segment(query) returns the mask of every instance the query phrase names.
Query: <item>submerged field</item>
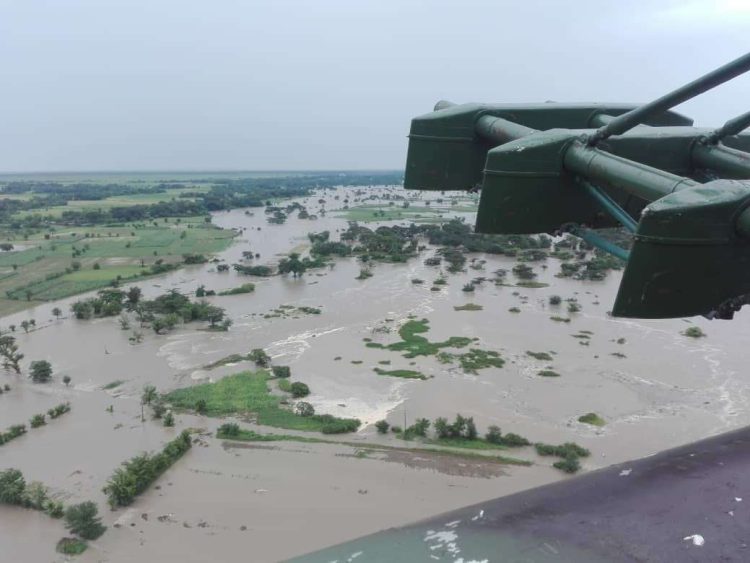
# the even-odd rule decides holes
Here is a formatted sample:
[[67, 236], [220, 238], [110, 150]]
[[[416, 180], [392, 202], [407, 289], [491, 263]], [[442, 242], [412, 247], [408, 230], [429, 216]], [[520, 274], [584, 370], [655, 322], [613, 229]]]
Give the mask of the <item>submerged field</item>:
[[168, 218], [148, 223], [133, 223], [115, 226], [99, 226], [68, 228], [62, 227], [26, 238], [6, 233], [2, 241], [22, 249], [0, 253], [0, 315], [30, 307], [40, 302], [55, 300], [111, 285], [115, 281], [126, 281], [148, 276], [150, 267], [157, 263], [176, 264], [182, 262], [184, 254], [212, 254], [227, 248], [235, 234], [231, 231], [219, 229], [204, 221], [203, 217]]
[[[50, 273], [71, 265], [73, 247], [82, 250], [79, 268], [53, 280], [39, 281], [31, 302], [9, 300], [32, 308], [0, 318], [0, 330], [35, 318], [29, 332], [15, 331], [22, 373], [0, 372], [0, 422], [2, 432], [66, 401], [72, 410], [0, 446], [0, 470], [17, 466], [29, 482], [38, 480], [65, 504], [90, 500], [97, 504], [108, 531], [76, 559], [85, 562], [234, 560], [239, 553], [257, 562], [281, 560], [382, 529], [407, 524], [444, 511], [565, 478], [567, 469], [586, 471], [645, 455], [747, 422], [750, 383], [745, 376], [742, 337], [746, 312], [730, 325], [698, 319], [641, 322], [608, 316], [621, 273], [610, 269], [598, 280], [600, 263], [575, 266], [566, 249], [504, 253], [439, 250], [447, 245], [422, 239], [413, 247], [378, 239], [366, 261], [362, 251], [327, 256], [324, 264], [295, 275], [246, 276], [231, 265], [277, 267], [293, 250], [308, 258], [316, 235], [328, 231], [332, 244], [350, 229], [345, 213], [403, 206], [401, 196], [422, 214], [428, 196], [395, 188], [352, 187], [318, 191], [294, 200], [318, 218], [299, 218], [297, 209], [278, 225], [258, 208], [214, 212], [211, 227], [200, 217], [156, 221], [157, 225], [63, 229], [27, 239], [30, 248], [0, 256], [26, 256], [15, 272], [10, 261], [0, 263], [10, 273], [33, 280], [32, 269], [47, 263]], [[69, 284], [96, 284], [141, 273], [140, 262], [200, 252], [218, 259], [122, 285], [137, 285], [149, 300], [173, 290], [225, 309], [232, 323], [227, 330], [209, 330], [206, 324], [178, 322], [174, 329], [158, 335], [130, 309], [117, 316], [75, 320], [68, 311], [72, 298], [46, 302]], [[33, 509], [0, 506], [0, 543], [8, 560], [59, 560], [53, 546], [67, 533], [62, 522]], [[127, 506], [110, 512], [102, 489], [122, 463], [145, 451], [158, 452], [184, 430], [191, 430], [193, 446]], [[28, 378], [31, 361], [50, 361], [52, 381], [35, 384]], [[361, 420], [361, 425], [334, 436], [321, 431], [336, 418]], [[409, 224], [412, 220], [381, 215], [369, 228]], [[450, 214], [473, 221], [462, 200]], [[701, 328], [704, 338], [685, 337], [688, 327]], [[292, 384], [303, 383], [309, 394], [293, 395]], [[560, 275], [576, 266], [585, 279]], [[265, 350], [267, 367], [259, 367], [257, 350]], [[367, 246], [370, 233], [348, 246]], [[58, 320], [51, 312], [55, 306], [65, 311]], [[144, 403], [145, 385], [155, 388]]]

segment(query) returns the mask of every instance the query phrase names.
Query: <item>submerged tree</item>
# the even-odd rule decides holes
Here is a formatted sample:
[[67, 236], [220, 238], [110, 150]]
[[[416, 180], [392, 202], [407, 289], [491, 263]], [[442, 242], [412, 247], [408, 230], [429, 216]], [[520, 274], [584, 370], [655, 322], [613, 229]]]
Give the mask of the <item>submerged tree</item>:
[[15, 337], [8, 335], [0, 336], [0, 355], [3, 359], [3, 367], [6, 369], [13, 369], [15, 372], [20, 374], [20, 360], [23, 359], [24, 355], [18, 352], [18, 346], [15, 342]]
[[155, 386], [151, 385], [144, 385], [141, 398], [142, 416], [142, 422], [145, 421], [144, 410], [144, 405], [149, 405], [157, 399], [158, 395]]
[[101, 536], [106, 529], [98, 515], [98, 509], [95, 503], [89, 501], [68, 507], [65, 513], [65, 517], [66, 525], [71, 532], [76, 534], [85, 539], [94, 540]]
[[30, 366], [31, 374], [31, 378], [34, 383], [46, 383], [52, 378], [52, 366], [47, 360], [38, 360], [36, 361], [32, 361]]

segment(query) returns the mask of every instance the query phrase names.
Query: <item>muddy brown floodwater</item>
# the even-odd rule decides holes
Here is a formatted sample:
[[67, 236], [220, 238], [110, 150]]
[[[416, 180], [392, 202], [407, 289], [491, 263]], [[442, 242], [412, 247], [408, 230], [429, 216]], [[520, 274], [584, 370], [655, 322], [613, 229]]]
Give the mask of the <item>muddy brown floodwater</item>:
[[[226, 309], [234, 323], [227, 333], [208, 333], [187, 325], [164, 337], [148, 333], [140, 345], [131, 345], [116, 318], [87, 321], [52, 318], [53, 306], [67, 311], [74, 297], [3, 318], [2, 327], [34, 317], [38, 328], [28, 334], [15, 333], [26, 362], [47, 358], [55, 368], [55, 381], [38, 386], [10, 373], [0, 373], [0, 384], [9, 384], [13, 390], [0, 396], [0, 428], [22, 422], [62, 401], [71, 401], [73, 411], [0, 448], [0, 468], [17, 467], [29, 481], [40, 480], [67, 502], [97, 501], [109, 529], [78, 561], [275, 561], [497, 496], [565, 478], [550, 463], [524, 448], [510, 454], [536, 462], [530, 467], [502, 466], [482, 461], [384, 449], [361, 451], [354, 445], [301, 443], [227, 444], [210, 436], [222, 420], [178, 414], [176, 428], [165, 428], [157, 421], [140, 422], [139, 392], [147, 382], [164, 391], [220, 377], [250, 367], [244, 364], [207, 371], [200, 367], [234, 353], [262, 347], [280, 364], [291, 365], [293, 377], [310, 385], [315, 411], [360, 418], [364, 425], [346, 441], [399, 445], [397, 438], [378, 436], [372, 424], [382, 417], [397, 425], [422, 417], [473, 416], [481, 432], [491, 423], [535, 441], [579, 443], [593, 452], [584, 462], [584, 471], [643, 456], [749, 423], [750, 384], [744, 354], [750, 313], [742, 311], [733, 322], [699, 319], [659, 321], [618, 320], [608, 316], [621, 274], [614, 272], [603, 283], [554, 278], [560, 263], [553, 258], [533, 266], [547, 287], [532, 290], [482, 283], [472, 295], [460, 290], [471, 278], [514, 266], [513, 258], [487, 255], [484, 270], [452, 275], [439, 292], [410, 282], [412, 278], [435, 280], [439, 269], [422, 264], [429, 250], [405, 264], [376, 264], [372, 279], [355, 280], [360, 268], [355, 259], [337, 259], [333, 268], [309, 272], [302, 278], [248, 279], [233, 272], [217, 273], [213, 264], [191, 267], [139, 284], [148, 297], [172, 288], [191, 293], [200, 285], [221, 291], [254, 280], [255, 293], [208, 299]], [[328, 199], [328, 215], [312, 222], [291, 216], [281, 227], [267, 224], [261, 209], [215, 213], [215, 224], [242, 230], [232, 246], [218, 256], [230, 264], [239, 260], [243, 249], [261, 253], [260, 263], [272, 263], [289, 250], [306, 248], [308, 231], [330, 230], [334, 239], [347, 223], [335, 213], [334, 191], [300, 199], [313, 211], [320, 196]], [[456, 336], [477, 337], [477, 347], [500, 352], [507, 364], [468, 375], [429, 356], [410, 361], [389, 350], [366, 348], [362, 338], [394, 342], [396, 327], [410, 315], [428, 319], [430, 341]], [[203, 428], [208, 433], [129, 508], [110, 512], [101, 489], [110, 474], [123, 461], [143, 451], [155, 450], [186, 427]], [[0, 552], [2, 561], [62, 561], [53, 546], [65, 533], [63, 524], [31, 510], [0, 507]], [[568, 323], [553, 322], [549, 317], [568, 313], [547, 303], [551, 294], [577, 298], [583, 309]], [[262, 315], [282, 304], [321, 307], [321, 315], [265, 319]], [[389, 369], [418, 369], [432, 378], [418, 381], [379, 376], [372, 369], [390, 359]], [[594, 411], [608, 422], [600, 428], [576, 422], [579, 415]], [[708, 335], [694, 340], [679, 333], [694, 323]], [[537, 361], [525, 352], [552, 352], [553, 362]], [[456, 311], [453, 307], [470, 302], [483, 306], [481, 311]], [[561, 377], [538, 377], [537, 372], [550, 365]], [[118, 379], [124, 383], [106, 392], [102, 387]], [[337, 194], [354, 198], [354, 189], [340, 189]], [[66, 373], [73, 381], [68, 389], [60, 381]], [[590, 330], [589, 340], [572, 336]], [[379, 331], [382, 326], [394, 327], [390, 334]]]

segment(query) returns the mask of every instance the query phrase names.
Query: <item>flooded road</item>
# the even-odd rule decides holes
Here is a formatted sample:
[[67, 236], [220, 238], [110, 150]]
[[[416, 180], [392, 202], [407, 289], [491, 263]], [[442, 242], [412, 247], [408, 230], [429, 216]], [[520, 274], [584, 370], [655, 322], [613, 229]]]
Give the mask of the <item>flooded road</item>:
[[[216, 271], [216, 263], [194, 266], [137, 284], [148, 298], [173, 288], [192, 294], [200, 285], [219, 291], [251, 281], [257, 286], [252, 294], [207, 298], [227, 311], [234, 324], [228, 332], [206, 332], [188, 324], [163, 337], [144, 330], [144, 342], [133, 346], [115, 317], [81, 322], [69, 316], [55, 321], [51, 312], [56, 305], [67, 312], [77, 296], [0, 319], [2, 328], [34, 317], [37, 330], [16, 333], [25, 371], [31, 360], [48, 359], [56, 372], [53, 384], [33, 385], [24, 377], [0, 372], [0, 382], [13, 388], [0, 396], [0, 428], [21, 423], [63, 401], [71, 401], [72, 411], [0, 448], [0, 468], [17, 467], [29, 481], [39, 479], [68, 502], [97, 501], [109, 530], [81, 556], [79, 561], [189, 561], [278, 560], [480, 501], [565, 477], [527, 447], [510, 453], [535, 462], [532, 467], [505, 467], [493, 473], [475, 470], [456, 459], [439, 464], [415, 454], [356, 456], [357, 447], [340, 444], [275, 443], [231, 448], [207, 434], [129, 508], [109, 512], [101, 488], [117, 466], [134, 455], [157, 449], [188, 426], [212, 433], [222, 420], [178, 414], [176, 428], [163, 428], [158, 420], [141, 423], [140, 391], [147, 382], [163, 392], [251, 368], [249, 363], [206, 370], [203, 366], [230, 355], [264, 347], [278, 365], [290, 365], [293, 379], [308, 383], [315, 412], [361, 418], [362, 429], [344, 440], [399, 445], [397, 438], [378, 436], [372, 424], [383, 417], [400, 426], [420, 418], [452, 417], [457, 413], [473, 417], [481, 433], [492, 423], [535, 441], [558, 443], [574, 441], [592, 450], [583, 469], [592, 469], [642, 456], [750, 423], [750, 382], [743, 355], [750, 314], [743, 310], [734, 321], [681, 320], [635, 321], [608, 317], [621, 274], [613, 271], [603, 283], [556, 278], [559, 260], [531, 264], [548, 287], [531, 289], [482, 283], [470, 294], [461, 290], [465, 283], [501, 268], [510, 271], [517, 260], [497, 255], [470, 255], [485, 260], [484, 269], [447, 275], [448, 284], [433, 292], [429, 287], [441, 270], [422, 263], [433, 252], [430, 248], [405, 264], [376, 264], [370, 279], [356, 280], [361, 265], [353, 258], [336, 259], [334, 267], [308, 271], [302, 278], [253, 278]], [[312, 222], [291, 216], [284, 225], [269, 225], [261, 208], [215, 213], [213, 223], [240, 231], [233, 245], [217, 257], [232, 265], [248, 250], [262, 254], [254, 263], [273, 263], [291, 250], [302, 251], [309, 246], [307, 233], [329, 230], [334, 240], [348, 225], [334, 210], [352, 189], [325, 192], [299, 200], [313, 212], [320, 197], [327, 199], [328, 214]], [[429, 320], [428, 340], [436, 341], [459, 335], [478, 339], [476, 347], [501, 353], [506, 365], [468, 374], [431, 356], [409, 360], [390, 350], [365, 347], [365, 337], [381, 344], [397, 341], [396, 329], [411, 315]], [[58, 561], [53, 545], [65, 534], [63, 524], [33, 511], [0, 507], [0, 545], [9, 561]], [[554, 307], [547, 301], [552, 294], [577, 299], [582, 308], [568, 323], [552, 321], [551, 316], [568, 317], [564, 304]], [[428, 380], [405, 380], [376, 374], [373, 370], [389, 360], [388, 369], [418, 369]], [[263, 318], [281, 305], [320, 307], [321, 314]], [[608, 422], [603, 428], [582, 424], [577, 417], [595, 411]], [[694, 323], [708, 335], [696, 340], [679, 333]], [[550, 353], [552, 361], [535, 360], [526, 351]], [[538, 372], [551, 367], [561, 377], [539, 377]], [[468, 302], [483, 306], [481, 310], [455, 311]], [[60, 383], [65, 374], [73, 379], [69, 388]], [[415, 286], [413, 277], [429, 282]]]

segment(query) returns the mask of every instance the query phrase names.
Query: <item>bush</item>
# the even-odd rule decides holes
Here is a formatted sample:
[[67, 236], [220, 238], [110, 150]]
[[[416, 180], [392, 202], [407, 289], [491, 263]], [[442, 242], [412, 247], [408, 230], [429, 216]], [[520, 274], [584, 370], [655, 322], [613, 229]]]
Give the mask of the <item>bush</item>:
[[175, 421], [174, 416], [172, 412], [168, 412], [164, 418], [163, 421], [163, 425], [166, 427], [172, 427], [175, 425]]
[[238, 424], [234, 423], [225, 423], [220, 426], [217, 431], [217, 437], [234, 437], [239, 435], [240, 431]]
[[553, 295], [549, 297], [549, 301], [550, 305], [554, 305], [555, 306], [560, 305], [562, 300], [560, 296], [558, 295]]
[[8, 469], [0, 473], [0, 503], [15, 505], [19, 505], [23, 503], [26, 484], [22, 473], [16, 469]]
[[382, 434], [386, 434], [388, 431], [390, 426], [388, 422], [385, 420], [380, 420], [375, 423], [375, 424], [377, 431]]
[[27, 508], [32, 508], [35, 510], [44, 510], [47, 505], [47, 487], [38, 481], [33, 481], [27, 485], [23, 493], [23, 505]]
[[67, 555], [78, 555], [84, 552], [88, 547], [85, 541], [83, 541], [77, 538], [69, 537], [64, 537], [58, 541], [56, 548], [56, 552]]
[[20, 425], [14, 425], [10, 427], [6, 432], [0, 434], [0, 446], [26, 433], [26, 426], [22, 424]]
[[293, 382], [290, 386], [290, 392], [294, 398], [299, 398], [307, 396], [310, 394], [310, 390], [308, 386], [301, 382]]
[[198, 399], [200, 400], [196, 401], [195, 408], [196, 412], [200, 414], [205, 414], [207, 411], [207, 405], [205, 400], [203, 399]]
[[295, 404], [295, 412], [298, 416], [307, 417], [313, 416], [315, 413], [314, 407], [309, 403], [304, 401], [301, 401]]
[[52, 419], [54, 419], [70, 411], [70, 404], [66, 402], [67, 403], [62, 403], [52, 408], [47, 411], [47, 415]]
[[65, 514], [66, 527], [73, 533], [85, 539], [94, 540], [101, 536], [107, 528], [102, 524], [98, 514], [98, 510], [96, 504], [90, 501], [68, 507]]
[[43, 414], [35, 414], [30, 420], [30, 424], [31, 428], [36, 428], [46, 424], [45, 415]]
[[563, 471], [567, 473], [574, 473], [578, 471], [581, 467], [577, 457], [567, 457], [562, 460], [554, 463], [552, 466]]
[[248, 359], [254, 362], [258, 367], [267, 368], [271, 361], [271, 358], [267, 355], [263, 349], [257, 348], [259, 349], [253, 349], [248, 355]]
[[356, 431], [359, 427], [361, 423], [358, 419], [339, 419], [331, 416], [331, 421], [323, 424], [320, 431], [324, 434], [336, 434], [352, 432]]
[[507, 446], [514, 447], [518, 447], [527, 446], [531, 443], [525, 438], [517, 434], [513, 433], [506, 433], [502, 438], [502, 444]]
[[488, 443], [497, 444], [502, 444], [502, 438], [501, 429], [495, 425], [491, 425], [488, 429], [485, 435], [485, 439]]
[[581, 311], [581, 307], [577, 302], [573, 301], [572, 301], [568, 303], [568, 307], [567, 308], [568, 312], [573, 313]]
[[44, 511], [52, 518], [58, 519], [63, 517], [65, 512], [63, 502], [59, 501], [48, 499], [44, 506]]
[[290, 377], [291, 373], [289, 366], [272, 366], [272, 372], [275, 377], [282, 378], [286, 378]]

